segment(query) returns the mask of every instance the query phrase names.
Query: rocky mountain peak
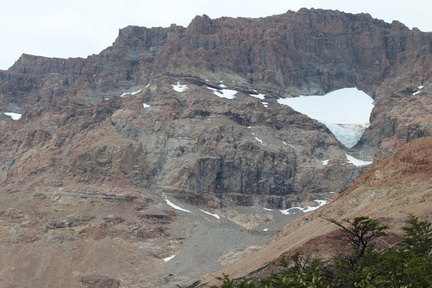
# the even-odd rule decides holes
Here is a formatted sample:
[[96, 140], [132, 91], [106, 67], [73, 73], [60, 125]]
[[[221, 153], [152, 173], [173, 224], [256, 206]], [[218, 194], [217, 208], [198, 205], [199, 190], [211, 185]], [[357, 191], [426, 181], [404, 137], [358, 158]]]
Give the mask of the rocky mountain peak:
[[154, 56], [157, 53], [159, 49], [165, 45], [169, 39], [170, 35], [179, 33], [183, 32], [185, 28], [178, 26], [172, 25], [171, 27], [167, 28], [158, 27], [154, 28], [150, 28], [135, 26], [129, 26], [125, 28], [119, 30], [119, 34], [112, 47], [114, 49], [131, 50], [135, 50], [137, 49], [152, 52]]
[[193, 34], [202, 34], [206, 35], [213, 34], [215, 33], [215, 29], [213, 20], [208, 16], [205, 14], [201, 15], [203, 16], [196, 16], [187, 27], [187, 32]]

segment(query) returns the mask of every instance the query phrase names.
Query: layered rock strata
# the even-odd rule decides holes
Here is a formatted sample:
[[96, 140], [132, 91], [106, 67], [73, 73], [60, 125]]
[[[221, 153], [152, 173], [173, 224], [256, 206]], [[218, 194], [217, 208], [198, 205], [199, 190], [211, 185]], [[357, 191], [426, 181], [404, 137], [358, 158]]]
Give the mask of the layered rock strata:
[[[230, 18], [211, 19], [205, 15], [196, 17], [187, 28], [173, 25], [168, 28], [129, 27], [122, 29], [113, 45], [100, 53], [84, 59], [55, 59], [24, 55], [8, 70], [0, 72], [1, 110], [23, 112], [23, 119], [13, 124], [4, 115], [2, 119], [4, 162], [0, 178], [6, 183], [38, 173], [52, 167], [60, 179], [56, 185], [75, 183], [118, 185], [124, 180], [138, 187], [162, 186], [169, 190], [196, 193], [230, 193], [235, 202], [251, 205], [255, 201], [246, 195], [283, 195], [316, 192], [343, 191], [362, 171], [345, 163], [340, 146], [323, 126], [277, 104], [275, 98], [322, 93], [344, 87], [359, 87], [376, 99], [376, 107], [372, 114], [370, 128], [351, 153], [369, 161], [377, 151], [379, 160], [404, 143], [430, 134], [429, 91], [430, 34], [408, 29], [400, 23], [387, 24], [364, 14], [354, 15], [333, 11], [303, 10], [260, 19]], [[220, 89], [225, 87], [241, 92], [232, 100], [217, 99], [207, 88]], [[191, 86], [183, 95], [169, 88], [177, 82]], [[258, 93], [265, 94], [268, 105], [249, 96]], [[321, 167], [320, 161], [334, 157], [337, 164]], [[117, 96], [134, 91], [142, 91], [124, 99]], [[37, 164], [27, 159], [33, 150], [32, 159], [42, 158]], [[338, 183], [327, 183], [329, 178], [338, 178]], [[423, 90], [413, 96], [421, 84]], [[152, 108], [142, 108], [144, 102]]]

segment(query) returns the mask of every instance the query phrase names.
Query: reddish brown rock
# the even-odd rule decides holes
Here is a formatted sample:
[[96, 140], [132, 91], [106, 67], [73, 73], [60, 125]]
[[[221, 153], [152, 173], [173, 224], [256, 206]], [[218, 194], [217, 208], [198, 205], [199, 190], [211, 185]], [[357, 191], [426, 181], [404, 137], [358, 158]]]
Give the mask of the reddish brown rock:
[[[393, 157], [388, 158], [359, 177], [351, 187], [331, 203], [288, 224], [275, 240], [256, 252], [252, 253], [235, 263], [229, 265], [217, 274], [207, 275], [204, 279], [204, 283], [212, 284], [216, 282], [214, 277], [225, 273], [235, 278], [244, 276], [279, 258], [282, 254], [291, 255], [299, 251], [306, 256], [326, 258], [342, 253], [346, 247], [345, 243], [338, 241], [338, 227], [325, 219], [350, 219], [360, 216], [367, 216], [373, 218], [390, 227], [391, 236], [385, 239], [384, 247], [397, 242], [403, 232], [400, 228], [406, 224], [405, 222], [410, 214], [414, 215], [424, 220], [431, 221], [430, 206], [432, 195], [430, 191], [432, 167], [432, 137], [425, 137], [404, 145]], [[268, 275], [275, 267], [271, 265], [259, 275]]]

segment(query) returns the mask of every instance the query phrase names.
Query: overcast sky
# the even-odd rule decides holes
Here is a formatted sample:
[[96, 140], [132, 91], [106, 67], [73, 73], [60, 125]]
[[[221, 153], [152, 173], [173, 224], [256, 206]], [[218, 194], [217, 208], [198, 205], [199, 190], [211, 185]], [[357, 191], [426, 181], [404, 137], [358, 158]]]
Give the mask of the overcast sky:
[[1, 43], [0, 64], [0, 69], [7, 69], [17, 60], [22, 53], [52, 57], [86, 57], [92, 54], [96, 54], [112, 44], [117, 36], [119, 29], [131, 25], [154, 27], [158, 26], [167, 27], [174, 23], [178, 25], [187, 26], [196, 15], [206, 14], [212, 19], [224, 16], [237, 17], [262, 17], [284, 13], [289, 10], [296, 11], [303, 7], [312, 8], [334, 9], [351, 13], [365, 12], [370, 14], [374, 17], [389, 22], [393, 20], [398, 20], [410, 28], [416, 27], [423, 31], [432, 31], [432, 23], [430, 14], [432, 13], [432, 0], [411, 0], [407, 1], [393, 0], [264, 0], [257, 1], [253, 0], [156, 0], [8, 0], [0, 0], [0, 39]]

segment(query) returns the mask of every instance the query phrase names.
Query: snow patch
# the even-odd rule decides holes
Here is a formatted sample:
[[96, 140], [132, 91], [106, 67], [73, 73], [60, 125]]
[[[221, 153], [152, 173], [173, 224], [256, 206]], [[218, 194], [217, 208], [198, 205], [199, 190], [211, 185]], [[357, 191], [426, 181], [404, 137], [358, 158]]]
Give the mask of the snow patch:
[[13, 121], [14, 120], [19, 120], [21, 118], [22, 114], [11, 112], [4, 112], [4, 114], [11, 117]]
[[331, 201], [323, 200], [316, 200], [314, 201], [318, 203], [318, 206], [309, 206], [304, 208], [303, 211], [304, 213], [308, 212], [313, 211], [329, 203]]
[[414, 96], [421, 92], [421, 91], [424, 87], [425, 86], [421, 85], [419, 87], [418, 85], [418, 90], [412, 94]]
[[235, 95], [239, 91], [228, 89], [223, 89], [219, 90], [214, 88], [208, 87], [207, 88], [211, 90], [212, 90], [215, 95], [221, 98], [230, 99], [234, 99]]
[[145, 103], [143, 103], [143, 108], [148, 108], [151, 106]]
[[257, 137], [254, 138], [258, 141], [262, 144], [263, 144], [263, 141]]
[[295, 212], [290, 210], [297, 209], [305, 213], [313, 211], [329, 203], [331, 201], [325, 200], [313, 200], [318, 203], [318, 206], [308, 206], [303, 208], [301, 207], [294, 207], [287, 209], [283, 210], [279, 210], [282, 214], [286, 215], [295, 214]]
[[167, 262], [173, 259], [176, 255], [174, 255], [170, 256], [162, 259], [166, 262]]
[[257, 98], [261, 100], [264, 100], [265, 98], [265, 94], [248, 94], [252, 97]]
[[200, 211], [204, 213], [212, 216], [218, 219], [220, 219], [220, 216], [218, 214], [214, 214], [203, 210], [201, 209], [199, 209]]
[[369, 117], [374, 106], [372, 98], [362, 91], [355, 88], [345, 88], [333, 91], [323, 96], [301, 96], [293, 98], [278, 99], [279, 104], [287, 105], [299, 112], [305, 114], [311, 118], [321, 122], [326, 125], [339, 141], [348, 148], [352, 147], [358, 142], [366, 128], [369, 127]]
[[[252, 97], [257, 98], [261, 100], [265, 100], [265, 94], [264, 94], [258, 93], [260, 94], [248, 94]], [[268, 106], [268, 102], [266, 102], [262, 101], [262, 104], [265, 105], [263, 106], [267, 108]], [[255, 92], [257, 91], [255, 90], [254, 90]]]
[[347, 154], [346, 153], [346, 157], [348, 162], [353, 164], [358, 167], [364, 166], [372, 164], [372, 162], [370, 161], [366, 161], [355, 158], [354, 157]]
[[178, 83], [177, 81], [177, 85], [172, 85], [173, 89], [177, 92], [181, 92], [179, 93], [186, 91], [188, 89], [188, 85], [180, 85], [179, 81]]
[[122, 97], [126, 97], [130, 95], [135, 95], [141, 92], [143, 89], [138, 90], [133, 92], [126, 92], [119, 96]]
[[191, 213], [191, 211], [184, 209], [177, 205], [173, 203], [167, 198], [165, 194], [164, 193], [165, 199], [167, 204], [173, 208], [180, 211]]

